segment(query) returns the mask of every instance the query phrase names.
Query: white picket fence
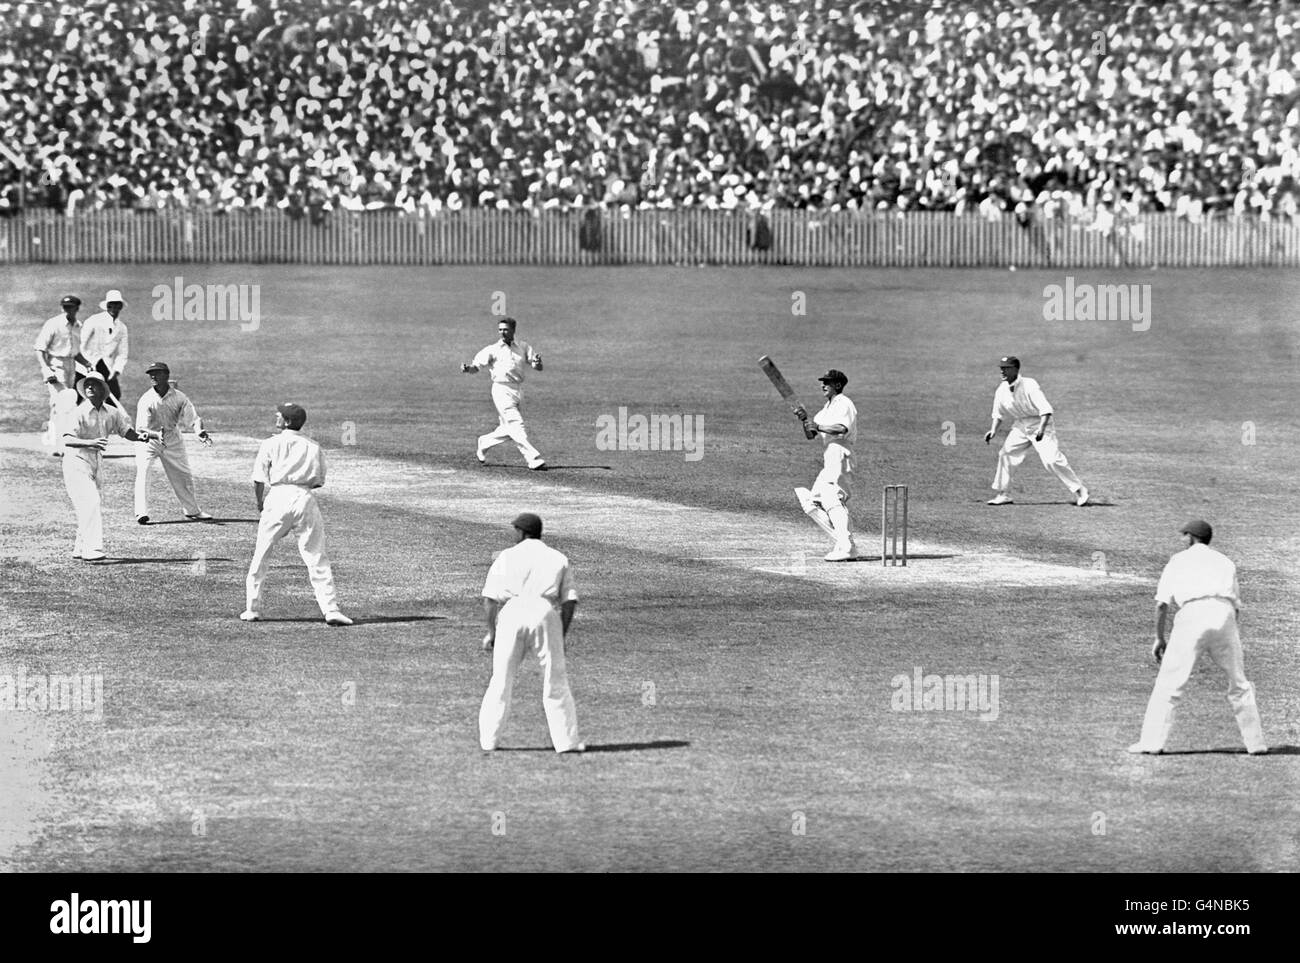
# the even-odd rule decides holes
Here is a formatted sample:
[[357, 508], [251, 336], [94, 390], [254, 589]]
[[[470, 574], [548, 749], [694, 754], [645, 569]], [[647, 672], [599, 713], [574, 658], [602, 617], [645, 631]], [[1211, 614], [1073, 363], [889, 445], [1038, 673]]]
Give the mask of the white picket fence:
[[881, 267], [1067, 267], [1300, 267], [1300, 224], [1284, 218], [1218, 217], [1195, 223], [1166, 214], [1146, 215], [1116, 231], [1104, 232], [1061, 219], [1024, 225], [1009, 217], [996, 221], [944, 212], [874, 213], [779, 210], [762, 217], [746, 212], [680, 209], [676, 210], [601, 210], [540, 213], [476, 210], [427, 217], [394, 212], [334, 213], [319, 223], [274, 212], [241, 213], [104, 211], [65, 216], [53, 211], [32, 211], [0, 220], [0, 263], [164, 263], [217, 262], [331, 264], [534, 264], [538, 265], [683, 264]]

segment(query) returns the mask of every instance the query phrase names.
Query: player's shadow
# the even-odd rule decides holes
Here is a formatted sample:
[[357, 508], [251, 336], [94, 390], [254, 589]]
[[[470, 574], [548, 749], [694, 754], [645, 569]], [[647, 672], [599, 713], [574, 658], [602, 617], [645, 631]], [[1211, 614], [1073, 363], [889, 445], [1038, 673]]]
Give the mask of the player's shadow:
[[[1187, 755], [1191, 756], [1216, 754], [1229, 755], [1248, 755], [1245, 747], [1227, 747], [1203, 749], [1165, 750], [1160, 755], [1176, 756]], [[1270, 746], [1267, 755], [1300, 755], [1300, 746], [1286, 745], [1275, 747]]]
[[447, 620], [451, 617], [436, 615], [394, 615], [390, 616], [353, 616], [355, 625], [399, 623], [408, 623]]
[[[91, 563], [98, 565], [124, 565], [167, 564], [193, 565], [200, 560], [196, 555], [187, 557], [155, 558], [129, 558], [123, 557], [119, 558], [111, 557]], [[232, 562], [234, 559], [205, 557], [201, 560], [205, 565], [220, 562]]]
[[[610, 752], [627, 752], [663, 749], [684, 748], [690, 745], [689, 741], [679, 740], [659, 740], [651, 742], [595, 744], [587, 743], [585, 753]], [[553, 753], [554, 749], [550, 746], [528, 746], [526, 747], [498, 747], [497, 752], [536, 752]]]
[[[350, 616], [353, 620], [353, 628], [369, 624], [409, 623], [447, 620], [451, 617], [436, 615], [413, 615], [375, 616], [371, 617], [354, 615]], [[263, 616], [254, 624], [269, 623], [313, 623], [318, 622], [324, 624], [323, 616], [297, 616], [271, 617]], [[345, 626], [338, 628], [350, 628]]]
[[599, 470], [612, 471], [614, 467], [609, 465], [561, 464], [548, 464], [545, 469], [531, 469], [521, 465], [490, 464], [479, 466], [486, 469], [517, 471], [538, 475], [543, 475], [566, 470]]
[[[916, 554], [909, 552], [906, 558], [909, 564], [916, 560], [949, 560], [960, 556], [953, 554]], [[879, 553], [875, 555], [860, 555], [852, 559], [843, 562], [829, 563], [838, 565], [842, 564], [881, 563], [883, 558]]]
[[209, 519], [193, 519], [185, 518], [160, 521], [150, 521], [141, 527], [149, 527], [169, 525], [191, 525], [196, 524], [219, 525], [230, 523], [245, 523], [256, 524], [260, 522], [259, 518], [215, 518]]
[[1105, 508], [1116, 507], [1116, 503], [1092, 498], [1083, 506], [1077, 506], [1073, 500], [1065, 499], [1049, 500], [1027, 500], [1016, 498], [1011, 503], [1001, 506], [987, 506], [993, 508], [1013, 509], [1017, 506], [1032, 506], [1036, 507], [1051, 506], [1061, 506], [1068, 505], [1072, 507], [1093, 508]]

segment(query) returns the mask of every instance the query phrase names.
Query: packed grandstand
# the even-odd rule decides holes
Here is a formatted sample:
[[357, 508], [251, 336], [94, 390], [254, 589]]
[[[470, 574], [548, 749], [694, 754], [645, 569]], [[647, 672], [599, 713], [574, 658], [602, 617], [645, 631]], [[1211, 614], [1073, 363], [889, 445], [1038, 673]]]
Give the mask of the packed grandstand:
[[1300, 18], [1291, 2], [1049, 3], [746, 2], [710, 0], [675, 5], [606, 1], [289, 3], [282, 0], [125, 0], [74, 4], [0, 3], [0, 214], [33, 207], [67, 211], [112, 208], [282, 209], [293, 215], [382, 209], [434, 213], [475, 208], [701, 207], [726, 209], [945, 210], [996, 217], [1031, 207], [1047, 218], [1099, 211], [1294, 217], [1300, 172]]

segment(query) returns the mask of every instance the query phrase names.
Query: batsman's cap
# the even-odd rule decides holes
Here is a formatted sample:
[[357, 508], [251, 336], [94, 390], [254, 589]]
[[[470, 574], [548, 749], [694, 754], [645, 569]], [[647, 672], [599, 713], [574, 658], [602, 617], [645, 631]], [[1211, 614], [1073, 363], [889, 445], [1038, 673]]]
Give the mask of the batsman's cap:
[[816, 379], [821, 382], [826, 382], [836, 384], [842, 389], [847, 383], [847, 376], [842, 372], [836, 369], [830, 369], [823, 375]]
[[128, 303], [124, 298], [120, 290], [114, 289], [109, 289], [104, 298], [98, 306], [102, 309], [107, 308], [108, 304], [116, 302], [121, 304], [125, 307]]
[[302, 428], [307, 419], [307, 411], [301, 406], [294, 403], [285, 403], [278, 405], [276, 410], [283, 418], [289, 428], [296, 430]]
[[160, 361], [154, 361], [147, 366], [144, 373], [149, 374], [158, 371], [164, 372], [170, 375], [170, 370], [168, 365]]
[[97, 373], [92, 373], [85, 376], [78, 382], [77, 389], [78, 393], [84, 398], [89, 399], [85, 389], [90, 382], [98, 382], [106, 394], [109, 390], [107, 382], [102, 376]]
[[513, 520], [512, 526], [526, 535], [536, 538], [540, 538], [543, 530], [543, 523], [541, 519], [538, 515], [531, 513], [522, 513]]
[[999, 361], [999, 366], [1001, 367], [1012, 366], [1018, 368], [1020, 367], [1020, 360], [1014, 356], [1004, 356]]
[[74, 295], [66, 295], [61, 300], [60, 305], [66, 307], [72, 306], [75, 307], [79, 307], [82, 303], [81, 299]]
[[1192, 535], [1201, 541], [1208, 544], [1211, 540], [1213, 535], [1213, 530], [1211, 525], [1203, 520], [1198, 519], [1187, 522], [1179, 532]]

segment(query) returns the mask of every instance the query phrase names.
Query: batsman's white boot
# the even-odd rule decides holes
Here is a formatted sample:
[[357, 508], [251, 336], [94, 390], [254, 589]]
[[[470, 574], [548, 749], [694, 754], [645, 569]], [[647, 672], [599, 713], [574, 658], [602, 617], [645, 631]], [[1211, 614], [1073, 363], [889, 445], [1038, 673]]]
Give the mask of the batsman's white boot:
[[1013, 502], [1009, 495], [1005, 492], [1000, 492], [995, 495], [995, 497], [987, 502], [988, 505], [999, 505], [1012, 504]]

